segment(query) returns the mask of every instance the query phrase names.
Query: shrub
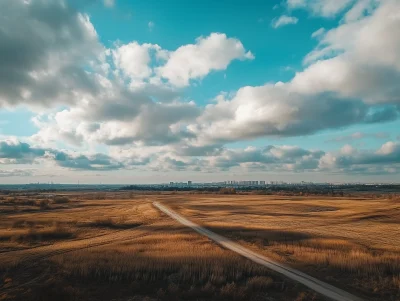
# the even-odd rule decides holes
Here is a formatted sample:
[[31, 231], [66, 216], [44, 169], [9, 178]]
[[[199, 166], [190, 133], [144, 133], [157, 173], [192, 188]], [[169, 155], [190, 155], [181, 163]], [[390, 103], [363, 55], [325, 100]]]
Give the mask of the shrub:
[[113, 227], [114, 225], [114, 223], [112, 219], [110, 218], [105, 218], [101, 219], [98, 219], [94, 221], [91, 225], [97, 227]]
[[46, 210], [50, 208], [49, 204], [49, 200], [42, 200], [39, 202], [39, 206], [41, 210]]
[[22, 228], [24, 227], [25, 221], [23, 220], [15, 220], [12, 224], [12, 228]]
[[64, 204], [69, 202], [70, 201], [68, 197], [64, 196], [56, 196], [53, 198], [53, 202], [56, 204]]
[[34, 200], [19, 200], [18, 203], [18, 205], [31, 206], [35, 206], [35, 204], [36, 204]]
[[221, 188], [219, 191], [220, 194], [236, 194], [236, 190], [234, 188], [230, 188], [226, 187], [225, 188]]

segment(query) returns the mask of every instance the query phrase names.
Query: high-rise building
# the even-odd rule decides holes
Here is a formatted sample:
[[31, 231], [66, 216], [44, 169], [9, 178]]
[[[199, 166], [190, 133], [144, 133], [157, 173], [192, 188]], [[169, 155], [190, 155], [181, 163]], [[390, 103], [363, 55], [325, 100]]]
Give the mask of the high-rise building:
[[192, 181], [188, 181], [188, 186], [191, 186], [192, 185]]

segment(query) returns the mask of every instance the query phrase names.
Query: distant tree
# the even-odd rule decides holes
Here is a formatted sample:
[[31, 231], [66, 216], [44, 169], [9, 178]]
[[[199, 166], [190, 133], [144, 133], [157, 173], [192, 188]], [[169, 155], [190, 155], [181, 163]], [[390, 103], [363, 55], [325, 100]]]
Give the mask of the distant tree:
[[226, 187], [225, 188], [221, 188], [219, 191], [220, 194], [235, 194], [237, 193], [235, 189], [234, 188], [230, 188]]

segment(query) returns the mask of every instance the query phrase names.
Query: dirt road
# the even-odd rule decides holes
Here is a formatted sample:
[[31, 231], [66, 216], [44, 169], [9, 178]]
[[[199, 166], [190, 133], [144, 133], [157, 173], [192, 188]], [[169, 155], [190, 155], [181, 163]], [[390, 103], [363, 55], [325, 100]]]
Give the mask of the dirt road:
[[158, 202], [154, 202], [153, 205], [160, 210], [172, 218], [184, 225], [193, 229], [199, 233], [206, 236], [220, 245], [237, 253], [257, 263], [267, 267], [287, 277], [300, 283], [333, 300], [342, 301], [361, 301], [362, 299], [340, 289], [319, 280], [301, 272], [263, 256], [256, 253], [224, 237], [206, 229], [190, 221], [169, 208]]

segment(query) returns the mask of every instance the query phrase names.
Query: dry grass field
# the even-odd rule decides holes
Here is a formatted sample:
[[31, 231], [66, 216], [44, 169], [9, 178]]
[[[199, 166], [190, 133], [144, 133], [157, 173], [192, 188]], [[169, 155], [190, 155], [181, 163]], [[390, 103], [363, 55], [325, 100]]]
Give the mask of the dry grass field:
[[294, 300], [298, 301], [325, 300], [308, 289], [222, 248], [200, 235], [180, 225], [154, 208], [151, 203], [155, 198], [164, 198], [181, 202], [175, 195], [161, 195], [147, 196], [122, 192], [118, 193], [71, 193], [64, 195], [26, 193], [15, 193], [0, 196], [0, 300], [48, 301], [53, 300], [222, 300]]
[[388, 199], [361, 198], [297, 197], [242, 195], [223, 196], [213, 195], [176, 195], [168, 197], [163, 196], [157, 199], [187, 218], [215, 232], [228, 237], [260, 253], [310, 274], [320, 279], [371, 300], [400, 301], [400, 200]]

